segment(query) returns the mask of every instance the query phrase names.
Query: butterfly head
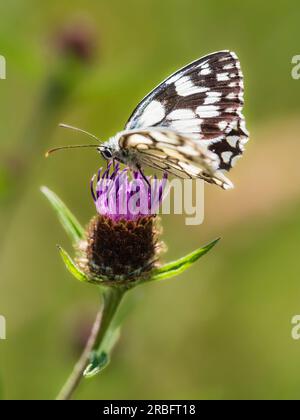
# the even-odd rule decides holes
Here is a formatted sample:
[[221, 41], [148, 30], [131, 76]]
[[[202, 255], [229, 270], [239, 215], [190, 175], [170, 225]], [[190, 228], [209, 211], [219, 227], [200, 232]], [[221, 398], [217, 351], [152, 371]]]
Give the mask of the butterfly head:
[[114, 159], [114, 155], [113, 151], [109, 145], [104, 145], [106, 144], [99, 146], [97, 150], [101, 154], [104, 159], [108, 161]]
[[107, 141], [101, 144], [97, 149], [98, 151], [104, 159], [108, 161], [113, 160], [117, 161], [121, 163], [127, 163], [126, 154], [126, 152], [120, 148], [119, 141], [119, 135], [115, 135], [117, 136], [111, 138]]

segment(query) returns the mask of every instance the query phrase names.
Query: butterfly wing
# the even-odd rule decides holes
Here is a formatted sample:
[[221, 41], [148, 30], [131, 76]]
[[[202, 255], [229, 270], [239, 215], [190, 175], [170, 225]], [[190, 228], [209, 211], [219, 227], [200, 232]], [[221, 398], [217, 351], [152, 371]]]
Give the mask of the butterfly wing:
[[242, 155], [248, 136], [242, 111], [243, 103], [243, 77], [238, 59], [235, 53], [227, 51], [220, 51], [199, 59], [173, 74], [145, 97], [133, 112], [126, 125], [126, 130], [141, 129], [151, 127], [163, 127], [173, 130], [191, 138], [203, 147], [215, 153], [219, 159], [218, 169], [230, 170], [238, 158]]
[[196, 142], [189, 137], [181, 134], [173, 130], [161, 128], [148, 128], [150, 129], [131, 130], [120, 133], [119, 144], [120, 148], [131, 155], [137, 157], [136, 161], [139, 166], [148, 166], [166, 172], [170, 173], [178, 177], [187, 179], [200, 178], [206, 181], [220, 186], [225, 189], [233, 188], [232, 183], [218, 170], [219, 164], [219, 160], [216, 154], [204, 149]]

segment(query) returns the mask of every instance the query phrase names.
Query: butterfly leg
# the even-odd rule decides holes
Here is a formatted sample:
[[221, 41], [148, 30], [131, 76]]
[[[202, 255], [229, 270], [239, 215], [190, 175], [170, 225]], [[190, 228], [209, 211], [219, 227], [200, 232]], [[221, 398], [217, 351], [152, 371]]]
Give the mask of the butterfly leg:
[[150, 189], [151, 187], [150, 183], [149, 181], [145, 175], [140, 165], [137, 165], [137, 168], [140, 174], [148, 186]]

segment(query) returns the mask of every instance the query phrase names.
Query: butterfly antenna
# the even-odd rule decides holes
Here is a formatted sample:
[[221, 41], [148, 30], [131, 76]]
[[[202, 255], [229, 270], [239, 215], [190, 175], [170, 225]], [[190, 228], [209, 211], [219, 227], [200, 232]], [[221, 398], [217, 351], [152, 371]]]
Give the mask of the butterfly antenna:
[[66, 124], [59, 124], [59, 127], [63, 128], [68, 129], [82, 133], [98, 141], [98, 142], [102, 142], [101, 141], [98, 137], [91, 133], [85, 130]]
[[98, 143], [97, 145], [75, 145], [63, 146], [54, 148], [47, 151], [45, 155], [46, 159], [48, 157], [55, 152], [62, 150], [72, 149], [83, 148], [97, 148], [99, 147]]

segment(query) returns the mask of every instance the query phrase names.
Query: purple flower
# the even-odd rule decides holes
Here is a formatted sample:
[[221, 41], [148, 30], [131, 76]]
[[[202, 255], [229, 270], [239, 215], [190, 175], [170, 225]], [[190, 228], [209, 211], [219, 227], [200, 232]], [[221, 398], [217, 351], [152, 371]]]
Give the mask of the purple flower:
[[97, 48], [96, 38], [97, 38], [94, 26], [89, 22], [81, 20], [74, 20], [65, 25], [54, 38], [54, 44], [56, 48], [61, 55], [66, 57], [71, 56], [79, 60], [84, 63], [89, 63], [95, 56]]
[[158, 210], [163, 198], [167, 182], [167, 174], [164, 175], [161, 181], [154, 177], [143, 177], [140, 172], [135, 172], [131, 175], [128, 168], [121, 170], [119, 165], [114, 166], [109, 164], [107, 170], [100, 169], [97, 175], [97, 180], [95, 184], [96, 176], [93, 177], [91, 184], [91, 190], [98, 214], [106, 216], [114, 221], [127, 220], [135, 221], [144, 216], [149, 216], [157, 214]]
[[138, 172], [131, 173], [129, 169], [120, 170], [119, 164], [114, 167], [111, 163], [106, 170], [100, 169], [97, 176], [93, 177], [91, 184], [91, 189], [98, 215], [91, 220], [86, 232], [86, 240], [82, 242], [79, 251], [78, 263], [81, 269], [92, 278], [100, 278], [108, 284], [127, 284], [150, 277], [152, 272], [159, 264], [159, 257], [164, 248], [163, 244], [160, 240], [161, 230], [159, 226], [159, 219], [156, 215], [163, 198], [168, 177], [164, 175], [161, 181], [154, 177], [144, 177]]

